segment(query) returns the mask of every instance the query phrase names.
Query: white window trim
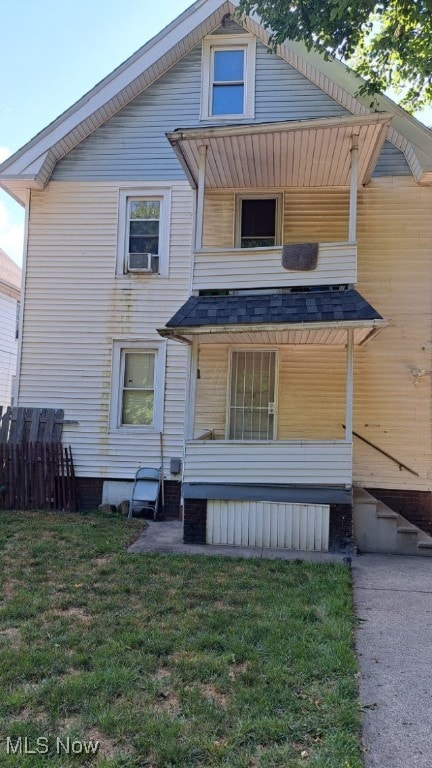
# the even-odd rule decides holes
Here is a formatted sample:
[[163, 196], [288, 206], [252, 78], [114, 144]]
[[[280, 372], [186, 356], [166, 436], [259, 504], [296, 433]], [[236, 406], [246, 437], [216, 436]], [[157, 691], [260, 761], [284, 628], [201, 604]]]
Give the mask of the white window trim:
[[[229, 437], [230, 425], [231, 391], [231, 380], [233, 368], [233, 352], [244, 351], [261, 351], [265, 352], [270, 351], [275, 352], [275, 380], [274, 403], [274, 412], [273, 435], [269, 442], [273, 442], [278, 440], [279, 380], [280, 371], [279, 348], [274, 346], [268, 346], [264, 347], [261, 345], [254, 344], [245, 346], [233, 346], [228, 348], [228, 367], [227, 388], [226, 401], [225, 424], [225, 440], [231, 442]], [[252, 442], [266, 442], [257, 440]], [[244, 442], [250, 442], [252, 441], [241, 441]]]
[[[118, 227], [116, 269], [116, 275], [120, 276], [136, 274], [141, 277], [169, 276], [169, 255], [171, 208], [171, 188], [155, 187], [148, 186], [144, 187], [132, 187], [125, 189], [119, 189], [118, 210]], [[128, 254], [128, 238], [129, 234], [128, 221], [128, 203], [130, 199], [152, 199], [161, 201], [159, 232], [159, 269], [157, 274], [147, 273], [130, 273], [127, 268]]]
[[235, 205], [235, 218], [234, 241], [236, 248], [241, 248], [241, 204], [244, 199], [276, 199], [276, 205], [275, 238], [275, 246], [283, 244], [283, 223], [284, 197], [282, 192], [266, 192], [258, 193], [242, 193], [236, 194]]
[[[138, 432], [155, 433], [163, 431], [164, 400], [166, 355], [166, 342], [162, 341], [121, 339], [113, 341], [110, 413], [109, 424], [110, 431], [137, 433]], [[154, 396], [153, 423], [149, 425], [122, 425], [121, 420], [123, 383], [122, 376], [124, 369], [124, 355], [129, 352], [155, 352], [154, 381]]]
[[[200, 119], [208, 121], [220, 121], [235, 120], [247, 118], [253, 119], [255, 115], [255, 73], [256, 51], [256, 37], [248, 35], [213, 35], [203, 39], [202, 50], [202, 72], [201, 105]], [[244, 90], [244, 112], [240, 114], [212, 115], [212, 56], [214, 50], [228, 50], [231, 49], [245, 49]]]

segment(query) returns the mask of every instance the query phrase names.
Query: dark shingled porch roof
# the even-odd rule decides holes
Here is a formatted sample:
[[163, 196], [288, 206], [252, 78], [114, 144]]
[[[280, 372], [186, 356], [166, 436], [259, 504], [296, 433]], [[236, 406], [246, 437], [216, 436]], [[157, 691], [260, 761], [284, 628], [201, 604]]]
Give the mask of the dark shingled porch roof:
[[294, 324], [325, 322], [345, 322], [365, 320], [382, 320], [381, 315], [353, 288], [348, 290], [275, 293], [264, 293], [260, 295], [196, 296], [190, 297], [187, 301], [166, 324], [166, 328], [181, 328], [205, 326], [228, 326], [287, 323]]

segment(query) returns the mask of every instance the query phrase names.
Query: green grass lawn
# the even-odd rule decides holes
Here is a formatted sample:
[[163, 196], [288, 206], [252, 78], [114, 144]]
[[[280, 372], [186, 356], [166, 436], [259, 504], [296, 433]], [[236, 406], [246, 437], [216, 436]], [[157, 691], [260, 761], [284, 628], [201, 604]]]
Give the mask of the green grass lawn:
[[[82, 766], [163, 768], [205, 766], [256, 767], [361, 768], [360, 723], [353, 631], [350, 573], [345, 566], [262, 560], [243, 560], [218, 557], [126, 554], [127, 544], [143, 526], [140, 522], [107, 517], [34, 513], [0, 513], [0, 557], [3, 565], [0, 611], [0, 766]], [[100, 741], [97, 756], [67, 756], [55, 738]], [[7, 736], [34, 750], [37, 737], [47, 737], [47, 753], [7, 754]]]

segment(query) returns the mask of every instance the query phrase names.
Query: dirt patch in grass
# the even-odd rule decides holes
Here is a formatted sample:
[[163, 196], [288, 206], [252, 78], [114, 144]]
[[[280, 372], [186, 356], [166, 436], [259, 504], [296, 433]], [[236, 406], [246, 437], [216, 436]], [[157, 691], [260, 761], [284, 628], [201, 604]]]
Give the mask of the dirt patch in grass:
[[100, 556], [102, 557], [93, 558], [92, 563], [98, 567], [102, 567], [108, 564], [113, 560], [113, 556]]
[[86, 732], [86, 739], [91, 740], [94, 742], [99, 742], [99, 747], [98, 754], [99, 758], [108, 759], [114, 758], [118, 751], [118, 747], [116, 743], [96, 728], [93, 728]]
[[236, 607], [227, 604], [226, 602], [221, 600], [218, 600], [213, 603], [212, 604], [212, 608], [223, 611], [235, 611]]
[[45, 710], [39, 709], [34, 709], [30, 707], [26, 707], [14, 718], [20, 722], [35, 722], [40, 723], [46, 721], [47, 714]]
[[173, 671], [166, 667], [161, 667], [154, 673], [153, 678], [156, 680], [160, 680], [165, 679], [172, 676], [172, 672]]
[[245, 662], [241, 664], [231, 664], [228, 672], [228, 676], [232, 681], [236, 680], [244, 674], [248, 670], [249, 664]]
[[13, 578], [8, 578], [2, 586], [2, 592], [3, 602], [7, 602], [14, 598], [20, 586], [20, 582]]
[[61, 618], [71, 618], [85, 624], [89, 624], [93, 621], [93, 617], [88, 613], [81, 608], [72, 606], [68, 608], [62, 609], [55, 609], [49, 612], [50, 615]]
[[217, 705], [223, 709], [226, 709], [227, 705], [227, 696], [221, 692], [218, 688], [211, 684], [202, 684], [199, 686], [201, 693], [205, 699], [209, 699], [216, 703]]
[[170, 715], [178, 715], [180, 711], [180, 703], [177, 694], [171, 689], [167, 689], [169, 690], [162, 691], [157, 694], [157, 700], [155, 704], [154, 708], [156, 712], [164, 712]]
[[56, 726], [58, 731], [60, 735], [68, 734], [72, 732], [77, 732], [80, 728], [81, 720], [78, 715], [69, 715], [58, 719]]
[[8, 643], [11, 647], [16, 648], [20, 646], [22, 642], [21, 634], [19, 629], [14, 627], [10, 627], [0, 631], [0, 638], [4, 638]]

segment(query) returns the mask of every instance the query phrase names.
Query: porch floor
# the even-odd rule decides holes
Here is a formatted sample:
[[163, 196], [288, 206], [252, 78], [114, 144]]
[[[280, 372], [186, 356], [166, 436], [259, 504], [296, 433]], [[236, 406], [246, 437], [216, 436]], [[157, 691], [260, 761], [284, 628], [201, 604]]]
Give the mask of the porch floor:
[[159, 521], [147, 521], [147, 526], [136, 541], [129, 547], [128, 554], [143, 554], [156, 552], [160, 553], [193, 554], [209, 556], [222, 556], [252, 559], [257, 558], [287, 560], [301, 560], [317, 562], [334, 562], [341, 563], [346, 561], [346, 555], [340, 553], [318, 552], [312, 552], [274, 548], [250, 547], [183, 544], [183, 522], [178, 520], [161, 520]]

